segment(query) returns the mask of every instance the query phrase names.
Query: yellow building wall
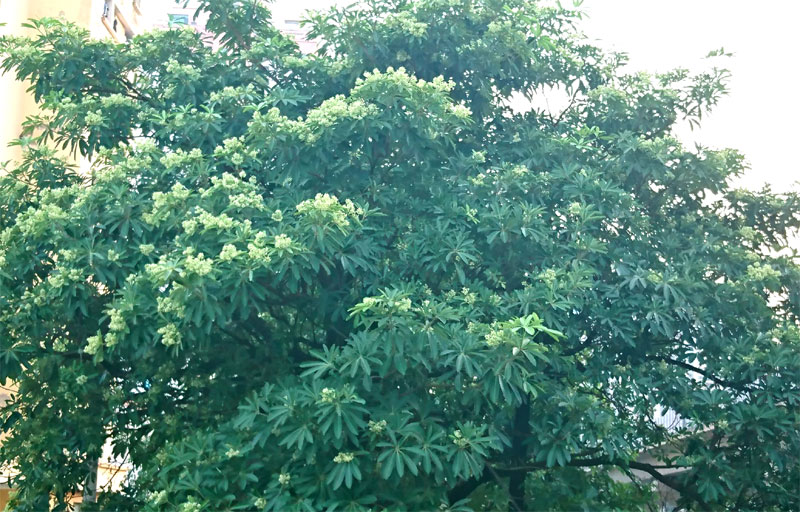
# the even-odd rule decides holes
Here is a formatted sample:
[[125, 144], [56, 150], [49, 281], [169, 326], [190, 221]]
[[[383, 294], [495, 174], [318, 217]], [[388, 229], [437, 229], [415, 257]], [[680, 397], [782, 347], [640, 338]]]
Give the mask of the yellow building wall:
[[5, 507], [9, 499], [9, 495], [10, 491], [7, 489], [0, 489], [0, 511], [2, 511]]
[[[72, 22], [89, 30], [93, 37], [102, 38], [110, 37], [110, 32], [103, 20], [103, 8], [106, 0], [0, 0], [0, 25], [0, 35], [29, 35], [31, 31], [22, 27], [27, 20], [45, 17], [59, 17]], [[13, 72], [0, 76], [0, 100], [2, 104], [0, 120], [0, 163], [19, 159], [21, 154], [18, 147], [8, 147], [9, 143], [19, 137], [24, 119], [38, 110], [33, 99], [26, 91], [29, 84], [16, 82]], [[117, 4], [130, 18], [132, 0], [116, 0]]]
[[[21, 26], [28, 20], [45, 17], [59, 17], [74, 23], [89, 30], [92, 37], [99, 38], [112, 38], [120, 43], [119, 36], [112, 34], [112, 20], [102, 18], [106, 0], [0, 0], [0, 35], [29, 35], [32, 31]], [[0, 75], [0, 164], [20, 158], [21, 154], [19, 147], [8, 147], [9, 143], [20, 136], [22, 124], [26, 117], [37, 112], [37, 106], [31, 95], [26, 92], [29, 84], [16, 81], [13, 73]], [[106, 463], [101, 463], [98, 472], [100, 488], [117, 488], [128, 469]], [[135, 33], [143, 29], [140, 15], [134, 7], [134, 0], [114, 0], [113, 4]], [[7, 475], [0, 474], [0, 511], [4, 510], [12, 491], [8, 489], [6, 482]], [[0, 383], [0, 404], [6, 399], [8, 394], [13, 388], [10, 383]]]
[[[7, 480], [10, 475], [5, 472], [3, 467], [0, 465], [0, 511], [3, 511], [10, 497], [10, 491], [7, 484]], [[0, 404], [7, 400], [11, 393], [15, 392], [16, 388], [12, 383], [7, 381], [5, 382], [0, 381]], [[0, 442], [2, 442], [2, 434], [0, 434]]]

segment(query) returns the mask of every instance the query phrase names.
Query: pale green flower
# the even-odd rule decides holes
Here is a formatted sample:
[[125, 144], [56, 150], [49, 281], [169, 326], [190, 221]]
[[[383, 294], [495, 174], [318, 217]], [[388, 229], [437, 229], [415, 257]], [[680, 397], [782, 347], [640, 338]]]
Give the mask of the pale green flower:
[[385, 430], [387, 426], [387, 420], [374, 421], [370, 420], [368, 424], [368, 427], [371, 432], [375, 434], [380, 434]]
[[351, 452], [340, 452], [334, 457], [333, 461], [338, 464], [344, 463], [348, 463], [354, 460], [354, 454]]
[[127, 330], [127, 325], [123, 315], [121, 311], [117, 309], [111, 309], [109, 312], [110, 323], [109, 324], [109, 331], [119, 332]]
[[157, 297], [157, 311], [162, 314], [172, 314], [179, 318], [183, 318], [185, 315], [185, 305], [178, 302], [170, 297]]
[[166, 490], [162, 490], [153, 494], [150, 498], [151, 502], [155, 505], [160, 505], [166, 501], [167, 499], [167, 492]]
[[265, 266], [271, 261], [270, 250], [265, 247], [259, 247], [255, 244], [251, 243], [248, 246], [248, 258], [253, 262]]
[[465, 119], [469, 118], [472, 114], [471, 109], [465, 105], [461, 104], [456, 104], [451, 107], [451, 111], [457, 118]]
[[101, 349], [103, 345], [103, 340], [102, 335], [98, 334], [87, 338], [87, 345], [84, 349], [84, 352], [88, 354], [93, 355], [97, 354]]
[[466, 447], [470, 442], [465, 438], [460, 430], [455, 430], [453, 434], [452, 433], [451, 438], [454, 444], [460, 448]]
[[180, 344], [182, 339], [182, 336], [177, 326], [173, 323], [170, 323], [162, 327], [157, 330], [158, 333], [161, 334], [161, 343], [168, 347], [174, 346]]
[[189, 219], [182, 222], [182, 226], [184, 230], [188, 235], [193, 235], [196, 230], [198, 223], [195, 219]]
[[219, 255], [219, 259], [222, 261], [227, 262], [231, 261], [238, 257], [242, 253], [232, 244], [226, 244], [222, 249]]
[[485, 341], [489, 346], [494, 347], [498, 346], [502, 343], [504, 339], [502, 330], [493, 329], [485, 335]]
[[335, 389], [327, 388], [322, 388], [319, 401], [323, 403], [333, 403], [337, 397], [337, 393]]
[[765, 281], [774, 279], [778, 279], [781, 277], [781, 273], [769, 265], [766, 265], [759, 262], [747, 266], [746, 277], [751, 280], [756, 281]]
[[274, 241], [274, 245], [276, 249], [282, 250], [287, 249], [292, 246], [292, 239], [284, 234], [280, 234], [275, 237]]
[[212, 260], [208, 259], [201, 253], [196, 256], [190, 255], [186, 257], [185, 263], [185, 267], [188, 272], [200, 276], [205, 276], [209, 274], [213, 271], [213, 264]]

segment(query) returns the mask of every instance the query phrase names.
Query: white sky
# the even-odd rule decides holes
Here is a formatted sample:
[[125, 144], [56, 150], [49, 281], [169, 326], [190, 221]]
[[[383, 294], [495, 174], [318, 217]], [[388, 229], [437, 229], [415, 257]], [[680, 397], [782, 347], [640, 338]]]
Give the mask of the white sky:
[[797, 155], [800, 148], [800, 100], [797, 95], [798, 61], [797, 53], [800, 49], [800, 1], [792, 0], [586, 0], [582, 8], [589, 16], [582, 29], [603, 47], [629, 53], [631, 67], [637, 70], [663, 71], [676, 67], [693, 67], [711, 50], [723, 47], [735, 56], [720, 62], [733, 72], [729, 93], [695, 133], [680, 133], [685, 141], [693, 140], [712, 147], [733, 147], [744, 153], [752, 167], [741, 183], [747, 187], [759, 187], [768, 182], [777, 192], [800, 188], [795, 184], [800, 178], [800, 163]]
[[[742, 185], [757, 188], [768, 182], [776, 191], [799, 190], [800, 168], [796, 154], [800, 151], [800, 100], [796, 91], [800, 74], [797, 70], [800, 47], [800, 0], [600, 0], [586, 0], [581, 8], [589, 17], [583, 21], [583, 31], [602, 47], [629, 53], [631, 70], [664, 71], [677, 67], [696, 68], [710, 63], [701, 59], [710, 51], [722, 47], [735, 56], [720, 62], [733, 72], [729, 94], [704, 121], [699, 131], [682, 130], [678, 135], [686, 142], [697, 142], [714, 148], [733, 147], [745, 154], [752, 168], [742, 181]], [[303, 10], [326, 8], [334, 0], [277, 0], [271, 7], [276, 21], [300, 18]], [[339, 0], [339, 4], [350, 3], [354, 0]], [[566, 7], [571, 0], [562, 0]]]

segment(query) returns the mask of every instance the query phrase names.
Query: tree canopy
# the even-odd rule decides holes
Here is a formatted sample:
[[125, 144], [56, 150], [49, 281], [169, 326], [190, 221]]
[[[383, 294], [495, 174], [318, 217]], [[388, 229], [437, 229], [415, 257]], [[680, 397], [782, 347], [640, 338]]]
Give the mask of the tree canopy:
[[[7, 164], [0, 182], [0, 380], [13, 379], [20, 389], [0, 410], [0, 460], [14, 470], [15, 510], [67, 509], [69, 497], [81, 491], [107, 440], [133, 468], [122, 491], [100, 490], [98, 507], [113, 510], [441, 510], [648, 509], [652, 480], [678, 491], [685, 509], [796, 510], [800, 505], [800, 266], [787, 240], [800, 224], [799, 195], [741, 190], [731, 183], [747, 166], [736, 150], [684, 147], [671, 133], [676, 123], [698, 123], [725, 92], [726, 71], [712, 65], [703, 73], [626, 74], [624, 55], [603, 52], [579, 34], [577, 11], [526, 0], [377, 0], [309, 15], [310, 35], [322, 44], [308, 56], [271, 24], [269, 8], [252, 0], [203, 0], [216, 45], [186, 27], [144, 34], [123, 45], [90, 39], [87, 32], [56, 18], [31, 21], [32, 36], [0, 38], [1, 68], [29, 82], [42, 110], [25, 124], [22, 161]], [[566, 97], [564, 109], [538, 108], [543, 94]], [[69, 151], [90, 157], [91, 170], [81, 171]], [[658, 420], [668, 411], [682, 419], [670, 429]], [[632, 477], [632, 484], [610, 479], [612, 469]]]

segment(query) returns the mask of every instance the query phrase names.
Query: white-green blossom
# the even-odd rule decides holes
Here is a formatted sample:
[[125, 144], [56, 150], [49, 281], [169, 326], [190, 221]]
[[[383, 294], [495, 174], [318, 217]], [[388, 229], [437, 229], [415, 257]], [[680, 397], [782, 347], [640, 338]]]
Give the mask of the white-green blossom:
[[120, 332], [127, 330], [127, 325], [124, 317], [122, 312], [118, 309], [111, 309], [109, 312], [109, 316], [110, 320], [109, 325], [109, 331]]
[[781, 273], [769, 265], [758, 262], [748, 266], [746, 272], [746, 276], [749, 280], [756, 281], [766, 281], [781, 278]]
[[103, 340], [102, 335], [98, 334], [87, 338], [87, 344], [85, 348], [84, 347], [84, 352], [88, 354], [93, 355], [97, 354], [101, 349], [103, 345]]
[[180, 344], [182, 340], [182, 336], [177, 326], [173, 323], [170, 323], [160, 328], [156, 331], [161, 335], [161, 343], [168, 347], [174, 346]]
[[340, 452], [334, 457], [333, 461], [338, 464], [344, 463], [348, 463], [354, 460], [354, 454], [351, 452]]
[[337, 393], [335, 389], [327, 388], [322, 388], [319, 401], [323, 403], [333, 403], [337, 397]]
[[219, 257], [220, 261], [229, 262], [237, 258], [241, 253], [233, 244], [225, 244], [220, 252]]
[[274, 246], [276, 249], [283, 250], [288, 249], [292, 244], [292, 239], [288, 236], [284, 234], [279, 234], [275, 236], [274, 242]]
[[369, 431], [375, 434], [380, 434], [386, 429], [387, 425], [387, 421], [385, 420], [376, 421], [370, 420], [368, 424]]
[[213, 261], [204, 257], [203, 253], [200, 253], [195, 256], [191, 255], [187, 256], [185, 262], [186, 272], [200, 276], [205, 276], [209, 274], [213, 271]]

